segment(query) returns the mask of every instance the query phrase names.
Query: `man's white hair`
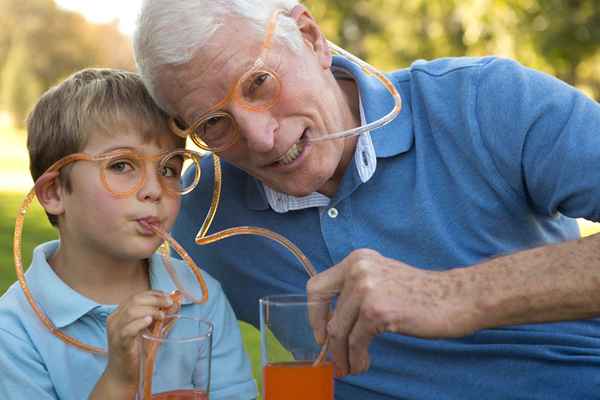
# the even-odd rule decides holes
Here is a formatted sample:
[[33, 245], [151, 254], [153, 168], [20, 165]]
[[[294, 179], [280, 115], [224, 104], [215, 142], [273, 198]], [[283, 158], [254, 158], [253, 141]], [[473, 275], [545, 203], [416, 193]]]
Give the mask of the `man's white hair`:
[[[188, 62], [226, 21], [227, 17], [241, 17], [247, 19], [260, 35], [265, 32], [269, 19], [275, 10], [291, 11], [299, 2], [298, 0], [144, 0], [138, 18], [133, 38], [134, 55], [137, 67], [148, 90], [158, 105], [173, 116], [173, 110], [161, 95], [157, 87], [158, 79], [162, 66], [182, 64]], [[295, 22], [291, 18], [282, 15], [277, 28], [275, 38], [284, 40], [293, 49], [297, 49], [303, 44]]]

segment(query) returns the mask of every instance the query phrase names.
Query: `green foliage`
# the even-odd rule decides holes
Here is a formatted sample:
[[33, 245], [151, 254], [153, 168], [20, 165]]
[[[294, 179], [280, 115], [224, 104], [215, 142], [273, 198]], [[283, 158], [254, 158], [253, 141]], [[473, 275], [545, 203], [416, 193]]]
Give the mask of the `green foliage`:
[[22, 126], [25, 115], [42, 92], [77, 70], [92, 66], [109, 66], [115, 68], [134, 69], [132, 52], [129, 40], [119, 32], [116, 23], [100, 25], [89, 23], [79, 14], [59, 9], [52, 0], [0, 0], [0, 61], [1, 78], [0, 83], [0, 110], [4, 109], [13, 113], [17, 126]]
[[[0, 218], [2, 222], [0, 225], [0, 243], [5, 244], [0, 251], [0, 293], [3, 293], [16, 279], [14, 268], [13, 255], [12, 251], [14, 230], [14, 224], [17, 212], [24, 197], [23, 193], [2, 193], [0, 196]], [[57, 237], [56, 230], [50, 225], [42, 208], [36, 201], [27, 213], [24, 225], [23, 244], [22, 248], [23, 260], [23, 265], [28, 266], [31, 260], [31, 255], [34, 248], [39, 244]]]
[[[474, 56], [492, 54], [514, 58], [526, 65], [545, 71], [585, 90], [593, 97], [600, 99], [600, 8], [597, 0], [564, 1], [560, 0], [413, 0], [409, 2], [400, 0], [304, 0], [306, 4], [329, 38], [380, 68], [388, 70], [410, 65], [414, 60], [467, 55]], [[52, 0], [0, 0], [0, 84], [0, 109], [11, 110], [17, 123], [21, 123], [34, 98], [61, 79], [79, 69], [89, 66], [105, 66], [128, 69], [134, 68], [130, 42], [118, 30], [116, 24], [93, 25], [78, 14], [60, 9]]]
[[1, 88], [0, 103], [4, 108], [12, 110], [16, 125], [20, 127], [24, 125], [24, 122], [30, 107], [34, 103], [41, 92], [41, 85], [29, 62], [30, 55], [29, 50], [22, 42], [17, 42], [11, 48], [9, 52], [3, 69], [0, 75]]
[[359, 0], [350, 2], [342, 0], [304, 0], [305, 3], [321, 26], [327, 37], [378, 67], [388, 70], [410, 65], [415, 60], [451, 56], [476, 56], [492, 54], [514, 58], [526, 65], [540, 69], [587, 90], [591, 95], [600, 98], [600, 8], [597, 0], [564, 1], [560, 0], [414, 0], [409, 2], [400, 0]]

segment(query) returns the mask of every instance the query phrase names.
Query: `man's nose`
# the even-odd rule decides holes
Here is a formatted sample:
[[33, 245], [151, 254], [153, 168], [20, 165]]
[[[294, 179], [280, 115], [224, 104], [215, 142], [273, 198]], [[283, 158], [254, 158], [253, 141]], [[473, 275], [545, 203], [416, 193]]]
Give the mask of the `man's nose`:
[[269, 111], [251, 111], [242, 107], [237, 107], [234, 111], [234, 117], [237, 122], [241, 139], [245, 141], [249, 149], [259, 153], [263, 153], [271, 151], [275, 145], [275, 141], [279, 126], [276, 120]]

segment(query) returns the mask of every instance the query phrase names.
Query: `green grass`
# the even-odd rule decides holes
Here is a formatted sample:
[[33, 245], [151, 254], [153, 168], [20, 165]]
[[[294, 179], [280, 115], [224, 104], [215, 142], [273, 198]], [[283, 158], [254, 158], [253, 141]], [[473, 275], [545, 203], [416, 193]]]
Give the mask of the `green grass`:
[[[14, 266], [12, 249], [14, 229], [14, 223], [17, 211], [24, 196], [22, 193], [0, 193], [0, 242], [5, 244], [0, 251], [0, 293], [3, 293], [16, 280], [16, 276], [14, 272]], [[30, 209], [25, 219], [23, 239], [23, 265], [28, 266], [30, 262], [32, 250], [36, 245], [49, 240], [55, 239], [57, 234], [48, 221], [45, 214], [39, 204], [35, 203]]]
[[[0, 194], [0, 242], [5, 244], [0, 251], [0, 294], [4, 293], [9, 286], [16, 281], [13, 258], [12, 248], [14, 229], [14, 223], [17, 211], [24, 196], [24, 193], [15, 193], [5, 192]], [[23, 265], [28, 266], [31, 260], [32, 251], [35, 246], [43, 242], [57, 238], [56, 230], [49, 223], [43, 210], [35, 200], [26, 216], [23, 233]], [[240, 327], [246, 351], [250, 359], [255, 377], [259, 385], [259, 393], [261, 393], [259, 339], [257, 330], [252, 325], [240, 322]]]

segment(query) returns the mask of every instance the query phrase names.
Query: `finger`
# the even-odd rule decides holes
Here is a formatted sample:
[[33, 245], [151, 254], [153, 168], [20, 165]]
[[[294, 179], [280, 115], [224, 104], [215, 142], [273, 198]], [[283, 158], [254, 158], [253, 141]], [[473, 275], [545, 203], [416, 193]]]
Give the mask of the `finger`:
[[355, 374], [367, 371], [370, 365], [370, 358], [368, 349], [371, 342], [376, 335], [383, 332], [383, 329], [379, 329], [373, 321], [359, 317], [355, 324], [349, 337], [349, 355], [350, 373]]
[[108, 325], [109, 330], [114, 331], [122, 330], [122, 327], [128, 324], [132, 321], [140, 319], [145, 317], [149, 317], [153, 320], [160, 320], [164, 319], [165, 315], [164, 311], [157, 307], [147, 306], [131, 306], [117, 313], [116, 312], [109, 316]]
[[331, 301], [327, 300], [317, 301], [309, 300], [308, 313], [309, 322], [311, 326], [316, 341], [319, 345], [323, 345], [325, 343], [327, 335], [327, 324], [330, 319], [332, 314], [331, 309]]
[[349, 265], [348, 257], [339, 263], [316, 275], [310, 278], [307, 284], [307, 293], [310, 298], [314, 298], [321, 299], [333, 293], [339, 293], [343, 287], [347, 265]]
[[[332, 299], [342, 290], [344, 282], [344, 272], [348, 263], [346, 258], [342, 262], [326, 270], [311, 278], [307, 284], [307, 297], [309, 302], [315, 302], [324, 304], [330, 304]], [[322, 307], [313, 307], [309, 308], [309, 321], [314, 333], [316, 341], [322, 345], [325, 341], [327, 333], [327, 326], [330, 316], [330, 307], [320, 306]]]
[[328, 322], [327, 331], [329, 339], [329, 347], [338, 375], [343, 376], [349, 374], [350, 368], [348, 354], [349, 336], [357, 319], [362, 299], [354, 293], [353, 285], [348, 283], [340, 295], [336, 304], [332, 319]]
[[143, 329], [147, 328], [151, 325], [154, 320], [152, 317], [147, 315], [141, 318], [132, 321], [125, 325], [122, 330], [120, 336], [124, 341], [128, 342], [136, 338]]
[[147, 291], [137, 295], [133, 297], [133, 299], [131, 303], [135, 305], [150, 306], [165, 308], [169, 307], [173, 305], [173, 301], [171, 297], [167, 294], [163, 292], [157, 291]]

